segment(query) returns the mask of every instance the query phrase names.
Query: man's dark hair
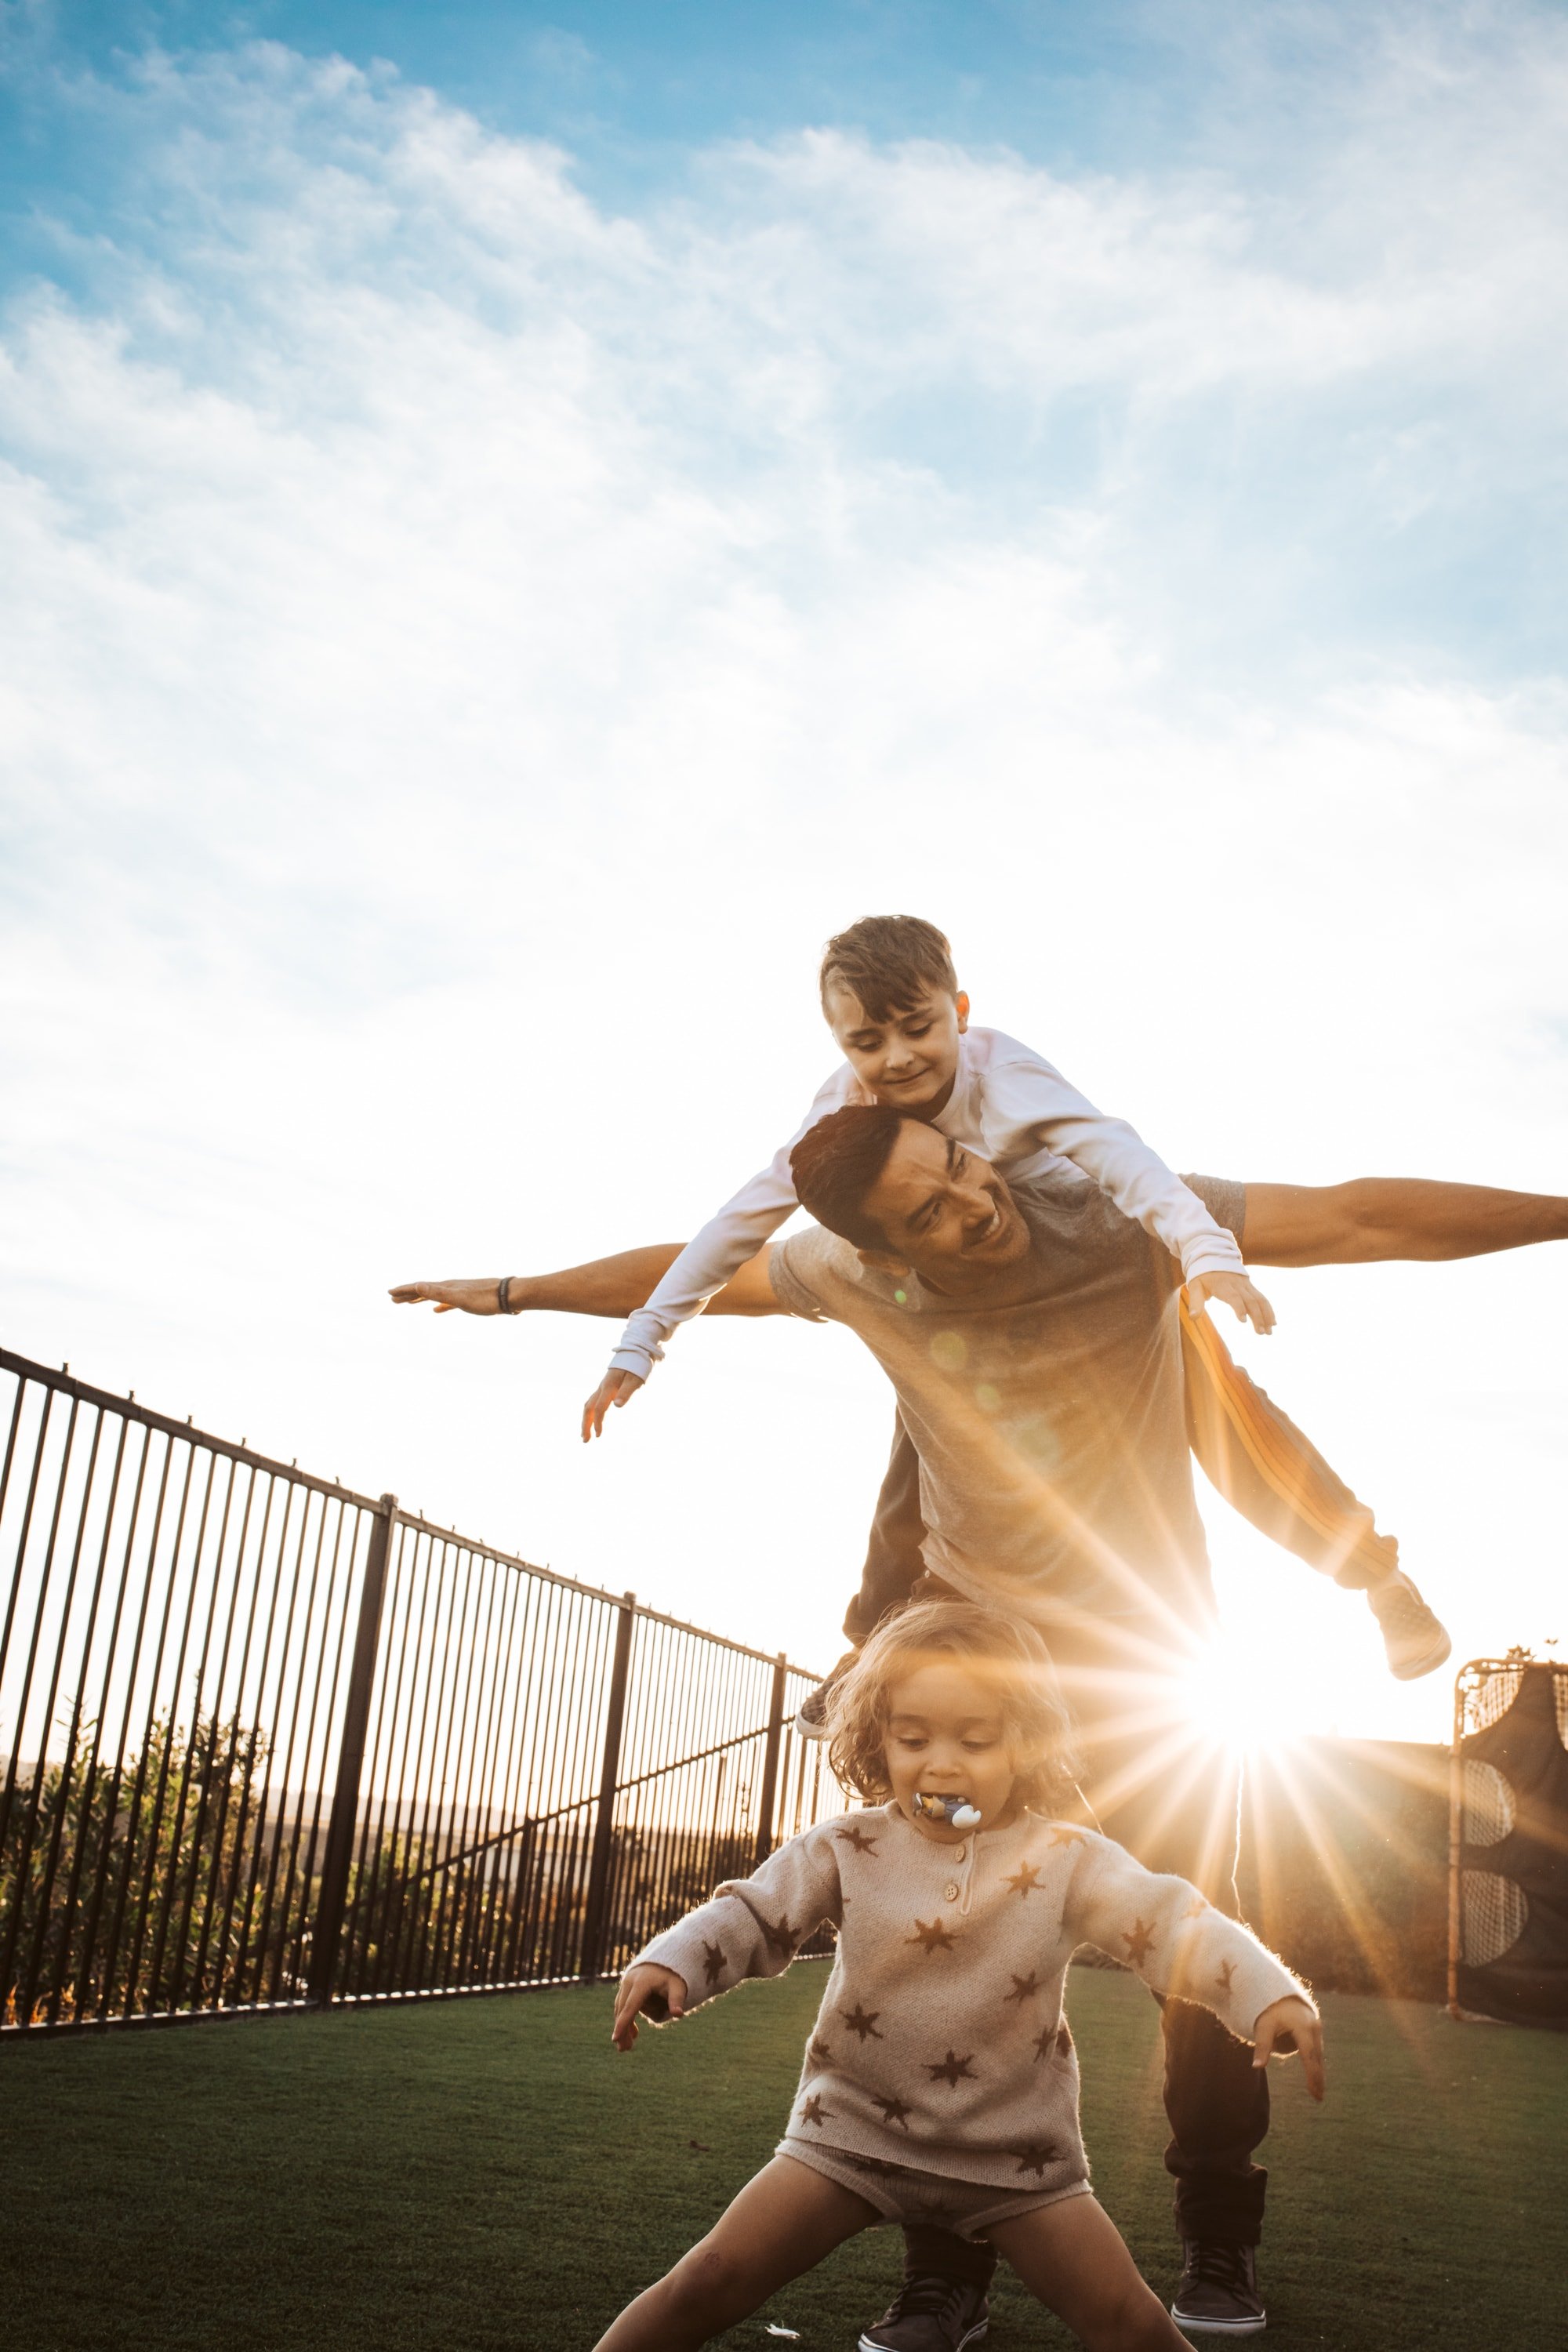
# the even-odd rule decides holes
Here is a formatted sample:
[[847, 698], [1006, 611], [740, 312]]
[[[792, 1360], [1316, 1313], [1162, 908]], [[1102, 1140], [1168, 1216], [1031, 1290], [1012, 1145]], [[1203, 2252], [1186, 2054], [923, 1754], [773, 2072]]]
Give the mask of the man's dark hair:
[[957, 996], [958, 983], [948, 940], [935, 926], [921, 919], [898, 915], [866, 917], [827, 942], [820, 967], [819, 983], [825, 1010], [829, 986], [837, 984], [853, 992], [872, 1020], [880, 1022], [911, 1007], [927, 989], [935, 988]]
[[800, 1201], [819, 1223], [862, 1250], [885, 1251], [892, 1246], [881, 1226], [863, 1212], [862, 1203], [887, 1164], [904, 1115], [890, 1107], [848, 1106], [830, 1114], [810, 1129], [792, 1150], [791, 1166]]

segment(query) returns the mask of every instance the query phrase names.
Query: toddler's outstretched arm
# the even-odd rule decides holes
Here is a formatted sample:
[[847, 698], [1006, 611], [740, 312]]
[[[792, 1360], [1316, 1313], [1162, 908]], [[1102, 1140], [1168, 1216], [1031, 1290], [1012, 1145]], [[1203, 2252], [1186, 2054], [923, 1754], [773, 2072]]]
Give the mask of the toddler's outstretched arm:
[[611, 2037], [616, 2046], [626, 2053], [634, 2046], [638, 2035], [637, 2017], [645, 2013], [656, 2023], [679, 2019], [685, 2012], [687, 1988], [685, 1979], [669, 1968], [641, 1961], [629, 1968], [617, 1988]]
[[1213, 2011], [1236, 2035], [1255, 2044], [1255, 2064], [1266, 2065], [1270, 2055], [1301, 2050], [1310, 2095], [1321, 2100], [1324, 2086], [1321, 2026], [1304, 1985], [1241, 1924], [1222, 1913], [1187, 1882], [1173, 1875], [1152, 1873], [1113, 1841], [1079, 1830], [1073, 1872], [1063, 1917], [1083, 1938], [1134, 1969], [1154, 1991], [1200, 2003]]
[[1314, 2100], [1321, 2103], [1326, 2088], [1321, 2021], [1315, 2011], [1300, 1997], [1288, 1996], [1276, 2000], [1259, 2013], [1253, 2027], [1254, 2068], [1266, 2067], [1270, 2056], [1289, 2057], [1293, 2052], [1300, 2054], [1308, 2090]]

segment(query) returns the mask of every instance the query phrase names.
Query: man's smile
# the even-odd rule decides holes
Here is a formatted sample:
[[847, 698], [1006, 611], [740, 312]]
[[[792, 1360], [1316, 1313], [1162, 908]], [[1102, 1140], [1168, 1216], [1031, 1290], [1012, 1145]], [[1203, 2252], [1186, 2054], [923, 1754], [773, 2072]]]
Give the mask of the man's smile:
[[999, 1250], [1005, 1253], [1010, 1252], [1016, 1221], [1009, 1196], [999, 1189], [988, 1192], [990, 1204], [989, 1213], [961, 1230], [961, 1255], [971, 1258], [984, 1258]]

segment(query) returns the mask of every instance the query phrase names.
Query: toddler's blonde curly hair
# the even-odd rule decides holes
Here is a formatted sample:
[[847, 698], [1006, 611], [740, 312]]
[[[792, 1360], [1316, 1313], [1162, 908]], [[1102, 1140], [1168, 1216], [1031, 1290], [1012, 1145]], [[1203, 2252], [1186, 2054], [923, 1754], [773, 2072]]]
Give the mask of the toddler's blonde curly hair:
[[829, 1761], [839, 1781], [868, 1800], [886, 1800], [891, 1792], [885, 1759], [890, 1694], [894, 1685], [935, 1658], [949, 1658], [993, 1686], [1008, 1745], [1019, 1760], [1015, 1784], [1017, 1799], [1032, 1811], [1056, 1816], [1075, 1801], [1080, 1765], [1074, 1752], [1071, 1723], [1047, 1648], [1037, 1631], [1023, 1619], [966, 1601], [941, 1600], [915, 1603], [879, 1624], [828, 1698]]

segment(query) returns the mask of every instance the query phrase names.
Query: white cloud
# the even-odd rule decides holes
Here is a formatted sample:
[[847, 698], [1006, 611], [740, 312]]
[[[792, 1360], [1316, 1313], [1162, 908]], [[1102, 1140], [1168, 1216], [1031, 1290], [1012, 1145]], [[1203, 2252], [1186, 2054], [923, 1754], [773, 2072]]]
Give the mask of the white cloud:
[[[986, 1016], [1034, 1038], [1182, 1162], [1308, 1178], [1389, 1166], [1558, 1185], [1565, 1137], [1558, 951], [1564, 718], [1560, 688], [1378, 646], [1313, 667], [1296, 654], [1354, 571], [1356, 534], [1441, 509], [1461, 445], [1460, 507], [1562, 456], [1538, 378], [1563, 341], [1561, 41], [1530, 19], [1531, 47], [1456, 89], [1407, 52], [1279, 182], [1192, 171], [1162, 182], [1053, 176], [1008, 157], [820, 133], [700, 158], [687, 191], [631, 221], [595, 209], [553, 150], [490, 135], [426, 93], [264, 47], [62, 92], [137, 163], [90, 245], [60, 231], [61, 282], [17, 299], [0, 355], [7, 838], [8, 1339], [489, 1534], [756, 1638], [824, 1656], [878, 1469], [886, 1399], [847, 1339], [793, 1329], [699, 1330], [593, 1458], [570, 1435], [607, 1331], [431, 1326], [377, 1304], [405, 1274], [560, 1261], [687, 1227], [774, 1141], [823, 1063], [809, 996], [816, 941], [869, 905], [916, 905], [950, 924]], [[1543, 1260], [1442, 1275], [1298, 1278], [1269, 1376], [1322, 1419], [1362, 1487], [1422, 1535], [1417, 1566], [1477, 1645], [1543, 1633], [1555, 1493], [1544, 1439], [1519, 1444], [1507, 1493], [1507, 1560], [1479, 1591], [1474, 1549], [1500, 1509], [1480, 1446], [1438, 1508], [1417, 1432], [1472, 1389], [1553, 1387], [1565, 1276]], [[1261, 561], [1243, 481], [1275, 517], [1321, 503], [1332, 562], [1292, 593], [1217, 667], [1196, 611], [1203, 583]], [[1303, 1671], [1334, 1674], [1345, 1605], [1325, 1595]], [[1347, 1721], [1385, 1706], [1369, 1667], [1348, 1683]], [[1441, 1727], [1424, 1692], [1380, 1719]]]

